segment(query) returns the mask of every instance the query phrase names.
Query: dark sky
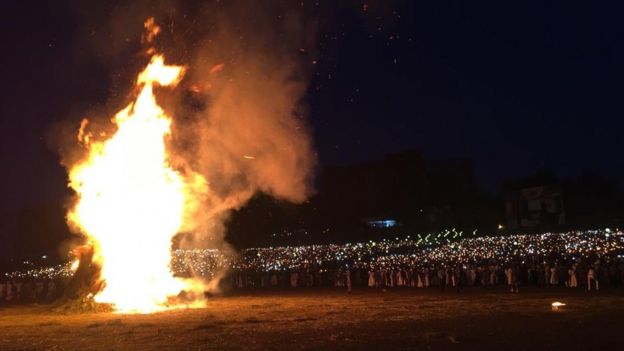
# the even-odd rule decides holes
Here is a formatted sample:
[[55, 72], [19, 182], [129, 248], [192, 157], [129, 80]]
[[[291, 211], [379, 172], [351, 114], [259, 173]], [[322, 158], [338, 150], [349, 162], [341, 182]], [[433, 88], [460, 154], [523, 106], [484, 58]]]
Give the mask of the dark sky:
[[[589, 171], [623, 180], [622, 137], [623, 123], [624, 8], [592, 2], [478, 2], [362, 1], [346, 2], [305, 0], [299, 4], [300, 10], [319, 20], [315, 63], [309, 91], [310, 122], [321, 164], [343, 164], [378, 158], [404, 149], [421, 148], [429, 157], [466, 157], [473, 160], [479, 182], [493, 192], [505, 179], [522, 177], [544, 169], [565, 177]], [[3, 165], [0, 186], [1, 232], [11, 231], [10, 215], [23, 208], [59, 203], [65, 195], [65, 173], [47, 138], [56, 124], [106, 101], [111, 93], [111, 74], [120, 68], [104, 65], [94, 55], [82, 54], [85, 41], [83, 21], [74, 1], [8, 1], [0, 3], [1, 72], [0, 117], [0, 159]], [[105, 19], [111, 12], [103, 11], [96, 14]], [[113, 10], [118, 2], [110, 1], [108, 6]]]

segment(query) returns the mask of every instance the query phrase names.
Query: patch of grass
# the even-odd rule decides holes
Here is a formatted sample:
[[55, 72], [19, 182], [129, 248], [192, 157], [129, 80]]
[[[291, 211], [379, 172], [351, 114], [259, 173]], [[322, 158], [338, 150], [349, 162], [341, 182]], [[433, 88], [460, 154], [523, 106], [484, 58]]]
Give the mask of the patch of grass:
[[293, 321], [298, 322], [313, 321], [318, 319], [316, 318], [296, 318], [294, 319], [293, 320]]
[[193, 328], [193, 330], [205, 330], [214, 329], [218, 326], [214, 323], [203, 323]]
[[113, 326], [119, 325], [122, 325], [123, 324], [121, 319], [114, 319], [109, 321], [105, 324]]

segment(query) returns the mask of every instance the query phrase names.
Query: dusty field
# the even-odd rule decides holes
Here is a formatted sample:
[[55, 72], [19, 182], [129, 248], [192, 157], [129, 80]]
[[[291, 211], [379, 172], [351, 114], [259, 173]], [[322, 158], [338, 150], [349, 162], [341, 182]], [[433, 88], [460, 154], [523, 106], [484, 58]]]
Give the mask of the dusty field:
[[[204, 309], [170, 311], [149, 315], [121, 315], [109, 313], [87, 314], [60, 314], [51, 312], [49, 306], [0, 307], [0, 350], [199, 350], [248, 349], [252, 350], [295, 349], [504, 350], [624, 350], [624, 294], [622, 289], [591, 294], [581, 291], [573, 292], [563, 289], [524, 291], [517, 295], [508, 294], [502, 290], [486, 291], [476, 288], [458, 294], [454, 292], [399, 290], [384, 292], [359, 289], [348, 295], [345, 291], [319, 290], [256, 293], [244, 296], [226, 296], [211, 299]], [[550, 302], [559, 300], [568, 303], [564, 312], [551, 312]]]

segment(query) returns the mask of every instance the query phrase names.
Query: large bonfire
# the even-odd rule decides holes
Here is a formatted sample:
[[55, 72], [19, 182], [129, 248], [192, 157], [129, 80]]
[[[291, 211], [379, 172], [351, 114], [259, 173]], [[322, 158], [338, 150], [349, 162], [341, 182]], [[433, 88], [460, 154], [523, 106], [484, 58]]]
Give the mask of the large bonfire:
[[[185, 218], [192, 209], [194, 187], [203, 182], [194, 175], [191, 180], [172, 168], [165, 141], [170, 135], [171, 119], [157, 103], [154, 93], [155, 87], [175, 87], [184, 74], [184, 67], [165, 64], [164, 57], [150, 49], [151, 61], [136, 79], [137, 97], [111, 119], [116, 128], [115, 134], [104, 140], [95, 140], [91, 134], [86, 132], [87, 121], [83, 120], [78, 138], [87, 149], [86, 157], [69, 168], [70, 187], [79, 195], [75, 204], [68, 214], [68, 221], [85, 234], [93, 253], [92, 261], [100, 268], [98, 280], [100, 284], [94, 296], [96, 302], [110, 303], [117, 312], [146, 313], [179, 306], [175, 299], [182, 291], [201, 292], [201, 285], [193, 281], [174, 277], [170, 268], [172, 239], [181, 229]], [[149, 41], [159, 31], [151, 19], [146, 23]]]

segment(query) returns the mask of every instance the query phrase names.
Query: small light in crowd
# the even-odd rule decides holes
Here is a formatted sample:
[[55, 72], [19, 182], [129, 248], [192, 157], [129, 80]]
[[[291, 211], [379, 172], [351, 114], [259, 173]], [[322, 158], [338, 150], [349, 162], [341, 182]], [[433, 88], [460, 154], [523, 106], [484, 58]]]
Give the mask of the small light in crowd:
[[498, 229], [504, 229], [504, 226], [502, 224], [498, 224]]
[[556, 301], [551, 304], [552, 311], [558, 311], [563, 310], [563, 307], [567, 305], [566, 304], [558, 301]]

